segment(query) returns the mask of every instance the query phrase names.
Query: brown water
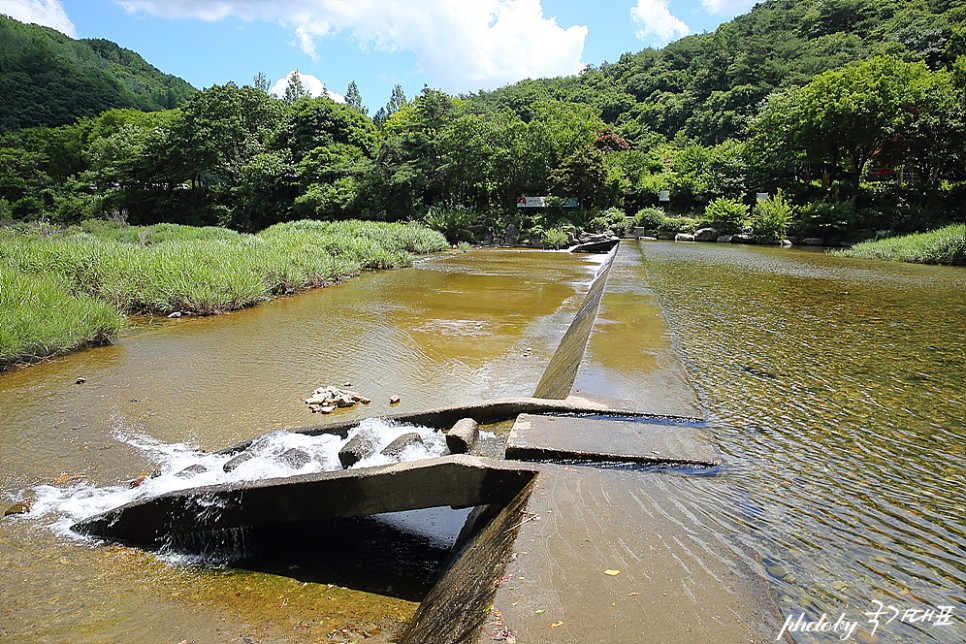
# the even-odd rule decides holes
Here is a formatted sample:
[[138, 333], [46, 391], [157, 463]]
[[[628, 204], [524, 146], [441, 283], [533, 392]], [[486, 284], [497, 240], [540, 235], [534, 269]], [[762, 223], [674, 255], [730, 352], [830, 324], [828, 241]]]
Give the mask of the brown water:
[[[154, 469], [156, 464], [129, 442], [131, 437], [217, 450], [271, 429], [530, 394], [599, 266], [600, 258], [547, 252], [492, 251], [453, 255], [421, 263], [413, 269], [365, 274], [347, 283], [215, 318], [149, 322], [126, 334], [114, 346], [92, 350], [0, 376], [0, 497], [4, 509], [35, 485], [53, 483], [83, 493], [85, 483], [113, 485]], [[384, 640], [416, 609], [412, 602], [269, 574], [174, 565], [134, 549], [84, 544], [53, 533], [46, 520], [28, 516], [0, 520], [0, 640], [68, 642], [215, 642], [253, 640], [268, 642], [317, 641], [328, 635], [347, 641], [369, 634]], [[317, 386], [349, 382], [373, 402], [326, 417], [311, 414], [303, 401]], [[399, 405], [389, 406], [390, 395], [401, 396]]]
[[[677, 508], [707, 525], [716, 542], [692, 552], [763, 564], [784, 617], [846, 616], [861, 623], [851, 641], [962, 642], [966, 637], [966, 528], [963, 496], [966, 435], [966, 270], [843, 260], [805, 251], [653, 242], [621, 250], [639, 252], [643, 271], [626, 261], [606, 296], [576, 385], [590, 394], [646, 405], [651, 396], [665, 397], [690, 379], [726, 458], [717, 477], [665, 479], [689, 503]], [[115, 344], [0, 377], [0, 496], [10, 503], [33, 485], [76, 474], [102, 485], [116, 483], [155, 466], [123, 437], [142, 435], [214, 450], [274, 428], [320, 422], [301, 402], [317, 385], [350, 383], [374, 402], [327, 418], [343, 419], [532, 393], [600, 260], [555, 253], [493, 251], [448, 256], [408, 270], [368, 274], [345, 284], [216, 318], [145, 325]], [[31, 517], [0, 520], [0, 639], [14, 641], [141, 642], [304, 641], [363, 639], [366, 633], [383, 642], [415, 609], [414, 603], [270, 574], [175, 565], [138, 550], [70, 541]], [[867, 615], [877, 600], [901, 610], [952, 606], [953, 624], [883, 622], [873, 638]], [[794, 634], [796, 641], [838, 641], [838, 635]], [[392, 393], [403, 397], [398, 407], [387, 404]], [[676, 406], [693, 408], [687, 395]]]

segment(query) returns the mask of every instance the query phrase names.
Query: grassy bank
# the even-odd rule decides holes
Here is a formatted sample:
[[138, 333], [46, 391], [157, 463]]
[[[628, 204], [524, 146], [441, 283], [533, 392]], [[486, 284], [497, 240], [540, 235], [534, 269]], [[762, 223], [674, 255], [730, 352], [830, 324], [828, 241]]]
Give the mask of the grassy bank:
[[338, 222], [301, 221], [277, 224], [253, 236], [217, 228], [197, 228], [167, 224], [147, 227], [128, 227], [93, 221], [63, 231], [40, 227], [0, 232], [0, 268], [3, 278], [0, 299], [0, 367], [59, 354], [112, 336], [123, 326], [122, 312], [166, 314], [176, 311], [207, 315], [241, 308], [276, 295], [287, 294], [344, 280], [367, 268], [391, 268], [411, 265], [415, 255], [441, 250], [448, 245], [441, 234], [413, 225], [350, 221]]
[[954, 265], [966, 265], [966, 224], [954, 224], [931, 232], [908, 235], [861, 243], [847, 249], [832, 251], [833, 255], [871, 259], [877, 259], [927, 264]]

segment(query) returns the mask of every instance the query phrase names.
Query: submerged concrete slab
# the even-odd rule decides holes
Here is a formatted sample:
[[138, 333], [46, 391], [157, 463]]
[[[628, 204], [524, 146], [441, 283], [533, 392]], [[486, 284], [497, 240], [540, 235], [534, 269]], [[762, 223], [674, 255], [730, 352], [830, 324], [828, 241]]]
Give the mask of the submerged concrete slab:
[[630, 409], [645, 413], [687, 416], [698, 416], [703, 413], [662, 312], [659, 301], [649, 287], [641, 247], [633, 242], [621, 244], [617, 249], [587, 344], [573, 383], [573, 394], [617, 408]]
[[643, 419], [607, 419], [565, 416], [544, 416], [520, 414], [507, 439], [506, 458], [533, 461], [576, 461], [713, 466], [721, 462], [712, 444], [707, 430], [670, 421], [660, 423]]
[[510, 502], [535, 475], [535, 467], [463, 455], [457, 455], [377, 467], [328, 472], [249, 482], [190, 488], [127, 504], [77, 523], [71, 528], [80, 533], [140, 546], [159, 547], [180, 536], [217, 530], [318, 521], [334, 517], [356, 517], [389, 512], [444, 506], [457, 508]]
[[[781, 629], [781, 616], [770, 594], [766, 574], [759, 560], [745, 551], [719, 499], [721, 480], [713, 477], [672, 476], [661, 473], [545, 465], [531, 486], [512, 549], [499, 576], [486, 623], [473, 640], [432, 640], [440, 643], [462, 641], [489, 642], [501, 633], [528, 644], [627, 643], [774, 642]], [[447, 579], [456, 588], [467, 580]]]

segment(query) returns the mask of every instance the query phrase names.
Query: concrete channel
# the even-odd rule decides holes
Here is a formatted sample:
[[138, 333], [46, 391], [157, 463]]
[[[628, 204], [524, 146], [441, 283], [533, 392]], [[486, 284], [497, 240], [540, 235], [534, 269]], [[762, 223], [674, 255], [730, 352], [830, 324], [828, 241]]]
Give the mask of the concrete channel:
[[[298, 523], [438, 506], [474, 508], [447, 564], [398, 642], [415, 644], [481, 642], [773, 642], [781, 623], [758, 561], [740, 551], [716, 526], [715, 510], [699, 502], [722, 462], [681, 364], [663, 355], [641, 391], [619, 381], [620, 369], [611, 368], [594, 347], [600, 344], [667, 333], [642, 274], [640, 252], [621, 243], [608, 257], [532, 397], [391, 416], [392, 420], [446, 428], [467, 417], [481, 424], [513, 420], [503, 459], [458, 455], [394, 465], [186, 490], [123, 506], [77, 524], [76, 531], [139, 546], [160, 548], [173, 537], [271, 523]], [[344, 437], [358, 422], [310, 426], [293, 430], [308, 434], [334, 433]], [[644, 362], [653, 357], [648, 347], [632, 343], [628, 351]], [[653, 388], [663, 391], [661, 408], [648, 408]], [[224, 451], [239, 454], [251, 444], [249, 440]], [[627, 316], [627, 311], [650, 311], [649, 316]]]

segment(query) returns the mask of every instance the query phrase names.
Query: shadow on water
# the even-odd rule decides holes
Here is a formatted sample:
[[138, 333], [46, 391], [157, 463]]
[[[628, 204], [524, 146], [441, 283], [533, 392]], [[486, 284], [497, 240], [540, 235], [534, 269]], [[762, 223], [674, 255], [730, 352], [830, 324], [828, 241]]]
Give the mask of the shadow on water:
[[418, 602], [425, 597], [449, 561], [470, 510], [452, 510], [446, 506], [419, 510], [350, 518], [334, 517], [327, 520], [199, 533], [179, 537], [164, 550], [203, 564], [287, 577], [300, 582], [326, 584]]

